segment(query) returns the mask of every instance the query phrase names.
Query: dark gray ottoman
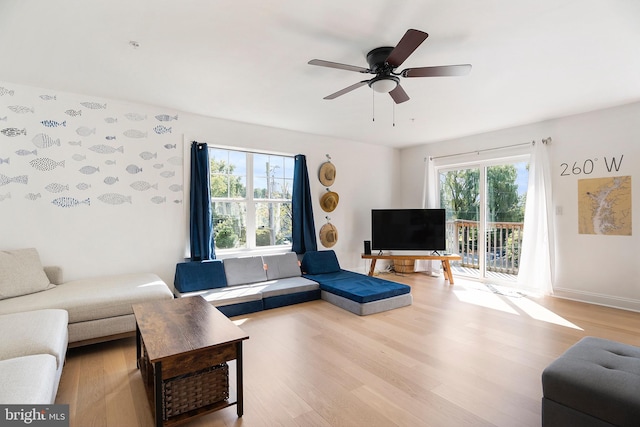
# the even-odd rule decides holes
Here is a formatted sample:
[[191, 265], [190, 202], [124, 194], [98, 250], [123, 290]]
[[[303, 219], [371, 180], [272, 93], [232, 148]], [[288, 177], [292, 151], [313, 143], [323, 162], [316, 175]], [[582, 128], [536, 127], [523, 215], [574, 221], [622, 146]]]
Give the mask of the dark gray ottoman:
[[542, 378], [543, 393], [542, 406], [542, 425], [546, 427], [553, 426], [640, 426], [640, 348], [608, 340], [592, 337], [585, 337], [570, 348], [543, 371]]

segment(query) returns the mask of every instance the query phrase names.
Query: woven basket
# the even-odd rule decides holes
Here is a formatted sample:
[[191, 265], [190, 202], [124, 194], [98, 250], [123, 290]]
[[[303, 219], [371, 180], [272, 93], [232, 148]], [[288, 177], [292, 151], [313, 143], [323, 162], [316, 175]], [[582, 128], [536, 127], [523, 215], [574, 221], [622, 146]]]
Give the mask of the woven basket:
[[229, 398], [229, 388], [228, 365], [225, 363], [191, 373], [179, 376], [163, 381], [163, 412], [165, 420], [183, 413], [225, 400]]
[[399, 273], [413, 273], [415, 270], [415, 261], [413, 260], [408, 260], [400, 259], [398, 260], [394, 260], [394, 270]]

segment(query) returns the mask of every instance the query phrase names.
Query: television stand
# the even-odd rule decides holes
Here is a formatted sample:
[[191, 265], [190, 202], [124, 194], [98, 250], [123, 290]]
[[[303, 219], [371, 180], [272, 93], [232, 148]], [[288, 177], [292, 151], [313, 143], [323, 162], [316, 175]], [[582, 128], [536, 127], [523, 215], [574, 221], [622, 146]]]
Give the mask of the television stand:
[[442, 262], [443, 271], [446, 280], [448, 280], [450, 285], [455, 284], [451, 270], [450, 261], [456, 261], [461, 260], [461, 256], [455, 254], [441, 255], [437, 254], [425, 255], [402, 255], [380, 254], [361, 254], [362, 259], [371, 259], [371, 264], [368, 275], [373, 277], [375, 270], [375, 266], [378, 259], [393, 260], [438, 260]]

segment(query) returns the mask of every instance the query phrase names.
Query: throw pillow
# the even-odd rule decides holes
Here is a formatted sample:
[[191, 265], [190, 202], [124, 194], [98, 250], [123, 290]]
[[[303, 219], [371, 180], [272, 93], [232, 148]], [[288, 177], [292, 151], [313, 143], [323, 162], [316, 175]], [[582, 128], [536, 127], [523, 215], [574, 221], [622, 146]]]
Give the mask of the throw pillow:
[[0, 300], [33, 293], [49, 289], [56, 286], [51, 284], [43, 269], [37, 250], [33, 248], [4, 251], [0, 251]]

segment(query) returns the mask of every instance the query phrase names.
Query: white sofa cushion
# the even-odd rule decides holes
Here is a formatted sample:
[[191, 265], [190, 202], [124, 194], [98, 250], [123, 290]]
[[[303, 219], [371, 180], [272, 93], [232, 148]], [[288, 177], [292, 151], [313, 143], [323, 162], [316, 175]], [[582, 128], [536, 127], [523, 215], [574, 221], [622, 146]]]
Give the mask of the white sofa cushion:
[[70, 324], [79, 322], [133, 314], [131, 304], [159, 299], [170, 299], [174, 297], [167, 286], [157, 275], [150, 273], [139, 273], [100, 277], [70, 281], [44, 292], [21, 296], [18, 302], [10, 299], [0, 301], [0, 314], [12, 313], [47, 308], [56, 308], [68, 310]]
[[0, 251], [0, 300], [33, 293], [49, 289], [55, 286], [50, 283], [48, 278], [44, 271], [37, 250], [32, 248], [21, 249], [4, 251]]
[[4, 360], [0, 361], [0, 378], [2, 378], [2, 387], [0, 387], [0, 404], [51, 404], [55, 402], [57, 376], [56, 375], [56, 360], [54, 356], [47, 354], [39, 354]]
[[46, 309], [44, 310], [32, 311], [0, 315], [0, 334], [3, 344], [0, 348], [0, 360], [4, 360], [22, 356], [41, 354], [50, 354], [56, 358], [56, 367], [59, 368], [64, 363], [68, 341], [68, 315], [65, 310], [55, 309]]
[[261, 284], [251, 285], [259, 288], [263, 298], [267, 298], [277, 296], [301, 292], [311, 291], [319, 289], [319, 283], [303, 277], [289, 277], [286, 278], [270, 281]]

